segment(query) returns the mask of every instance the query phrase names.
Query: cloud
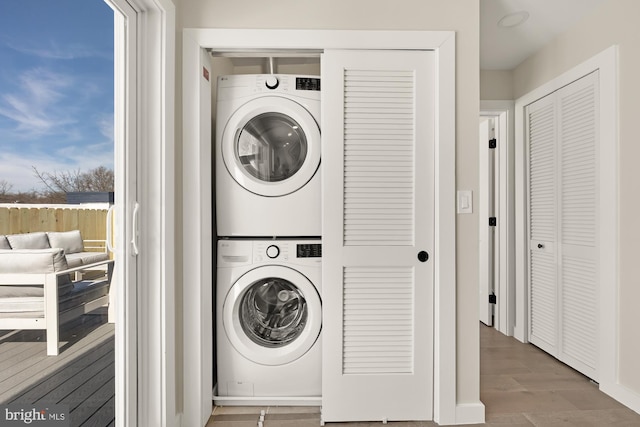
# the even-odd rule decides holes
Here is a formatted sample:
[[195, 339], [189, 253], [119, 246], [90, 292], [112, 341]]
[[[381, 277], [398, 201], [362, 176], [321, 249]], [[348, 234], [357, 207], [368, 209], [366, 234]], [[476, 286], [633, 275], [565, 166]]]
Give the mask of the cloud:
[[15, 41], [9, 41], [4, 44], [14, 51], [27, 55], [42, 59], [65, 60], [69, 60], [89, 58], [95, 58], [107, 60], [113, 60], [113, 51], [107, 50], [102, 51], [98, 49], [82, 44], [77, 43], [61, 46], [53, 41], [49, 41], [49, 45], [44, 47], [42, 43], [32, 45], [20, 44]]
[[85, 146], [68, 146], [55, 151], [54, 155], [43, 153], [30, 153], [0, 152], [0, 181], [4, 180], [13, 186], [11, 190], [16, 191], [44, 190], [44, 186], [34, 173], [33, 166], [41, 172], [55, 173], [55, 172], [79, 170], [85, 172], [100, 166], [104, 166], [113, 170], [113, 143], [104, 142]]
[[18, 90], [13, 93], [4, 94], [0, 99], [0, 114], [15, 123], [14, 136], [23, 138], [27, 138], [46, 133], [58, 132], [65, 127], [76, 122], [75, 118], [69, 114], [69, 105], [61, 105], [63, 100], [68, 96], [65, 92], [74, 87], [75, 81], [71, 76], [57, 73], [41, 67], [24, 71], [18, 78]]
[[11, 92], [0, 96], [0, 180], [5, 180], [13, 185], [13, 191], [43, 190], [42, 183], [33, 175], [33, 166], [42, 172], [50, 172], [76, 170], [86, 171], [101, 166], [113, 168], [113, 113], [95, 111], [94, 104], [101, 102], [99, 97], [95, 98], [95, 84], [79, 82], [79, 78], [66, 74], [54, 72], [47, 68], [39, 67], [24, 71], [16, 81], [16, 85]]
[[56, 163], [54, 159], [45, 157], [17, 155], [13, 153], [0, 153], [0, 163], [2, 166], [0, 174], [0, 180], [5, 180], [13, 186], [12, 190], [17, 192], [21, 191], [42, 190], [43, 188], [42, 184], [34, 174], [32, 167], [35, 166], [38, 170], [45, 171], [55, 170], [60, 165]]
[[100, 130], [100, 133], [104, 136], [110, 141], [113, 142], [114, 140], [114, 114], [104, 114], [99, 117], [97, 125]]

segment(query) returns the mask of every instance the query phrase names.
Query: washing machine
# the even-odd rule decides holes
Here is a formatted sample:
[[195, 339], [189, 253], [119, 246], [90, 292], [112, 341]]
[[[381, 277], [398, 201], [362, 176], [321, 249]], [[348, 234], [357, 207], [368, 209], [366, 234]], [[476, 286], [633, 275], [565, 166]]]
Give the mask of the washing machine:
[[303, 240], [227, 240], [218, 241], [216, 295], [216, 343], [217, 389], [214, 398], [215, 405], [321, 405], [321, 340], [322, 318], [321, 287], [321, 244], [319, 239]]
[[231, 75], [218, 77], [215, 151], [216, 163], [216, 224], [218, 236], [272, 237], [277, 236], [321, 236], [321, 201], [320, 178], [321, 145], [320, 126], [320, 78], [313, 76], [285, 75]]

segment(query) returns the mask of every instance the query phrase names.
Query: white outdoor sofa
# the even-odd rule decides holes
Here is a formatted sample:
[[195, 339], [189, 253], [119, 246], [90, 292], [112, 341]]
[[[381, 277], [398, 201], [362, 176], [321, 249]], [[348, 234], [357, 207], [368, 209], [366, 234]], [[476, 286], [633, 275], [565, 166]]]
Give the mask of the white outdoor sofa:
[[[57, 355], [59, 351], [59, 331], [60, 325], [74, 318], [103, 306], [109, 305], [109, 322], [113, 322], [113, 311], [110, 302], [110, 288], [114, 264], [107, 252], [92, 252], [84, 251], [84, 244], [78, 230], [68, 232], [44, 233], [34, 233], [0, 236], [0, 330], [46, 329], [47, 355]], [[82, 280], [82, 272], [89, 270], [103, 272], [91, 280]]]

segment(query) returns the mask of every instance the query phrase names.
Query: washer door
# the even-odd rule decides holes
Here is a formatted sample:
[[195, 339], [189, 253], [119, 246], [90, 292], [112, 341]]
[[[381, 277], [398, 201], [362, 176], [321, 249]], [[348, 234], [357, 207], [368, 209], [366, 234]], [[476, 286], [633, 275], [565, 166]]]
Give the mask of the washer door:
[[304, 186], [315, 174], [320, 164], [320, 129], [310, 112], [298, 103], [282, 97], [266, 96], [249, 101], [234, 112], [225, 127], [222, 138], [222, 156], [227, 169], [236, 182], [249, 191], [262, 196], [282, 196], [296, 191]]
[[246, 358], [256, 363], [266, 365], [280, 365], [295, 361], [306, 353], [315, 343], [320, 333], [322, 317], [320, 298], [315, 287], [306, 276], [295, 270], [282, 266], [266, 266], [254, 269], [240, 277], [227, 294], [223, 308], [223, 318], [224, 330], [235, 349]]

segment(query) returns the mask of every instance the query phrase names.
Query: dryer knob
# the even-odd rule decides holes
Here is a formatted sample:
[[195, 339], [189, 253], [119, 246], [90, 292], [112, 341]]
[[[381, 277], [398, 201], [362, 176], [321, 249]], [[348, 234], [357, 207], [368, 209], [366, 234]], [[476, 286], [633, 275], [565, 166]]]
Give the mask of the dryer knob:
[[279, 81], [277, 77], [273, 75], [271, 75], [267, 77], [265, 83], [266, 87], [270, 89], [275, 89], [278, 87], [279, 83]]
[[276, 258], [280, 254], [280, 250], [278, 246], [274, 245], [269, 245], [271, 246], [267, 247], [266, 252], [267, 256], [272, 259]]

